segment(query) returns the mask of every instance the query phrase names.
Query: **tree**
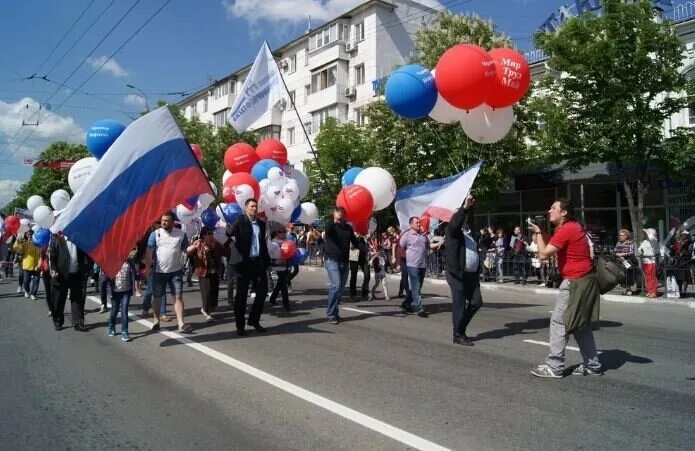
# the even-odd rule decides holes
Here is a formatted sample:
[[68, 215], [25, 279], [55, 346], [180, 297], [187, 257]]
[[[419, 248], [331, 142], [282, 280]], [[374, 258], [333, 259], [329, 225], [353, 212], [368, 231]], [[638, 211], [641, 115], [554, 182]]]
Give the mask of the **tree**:
[[[365, 108], [366, 125], [362, 127], [354, 125], [324, 124], [315, 141], [321, 165], [325, 166], [332, 192], [324, 202], [333, 205], [341, 174], [351, 166], [379, 166], [389, 171], [394, 177], [399, 187], [432, 179], [450, 176], [459, 172], [481, 159], [485, 159], [485, 164], [476, 181], [476, 191], [479, 196], [493, 195], [507, 183], [509, 176], [517, 170], [538, 161], [537, 149], [529, 149], [524, 138], [537, 129], [537, 121], [526, 113], [526, 104], [523, 100], [515, 109], [517, 120], [512, 130], [505, 139], [496, 144], [486, 145], [475, 143], [466, 136], [459, 124], [448, 125], [438, 123], [430, 119], [410, 120], [400, 118], [393, 113], [384, 100], [376, 100]], [[411, 61], [433, 69], [442, 54], [451, 47], [460, 43], [474, 43], [488, 49], [512, 45], [511, 40], [497, 32], [494, 24], [474, 16], [457, 15], [448, 11], [439, 13], [433, 24], [418, 31], [415, 38], [416, 54]], [[313, 184], [321, 183], [313, 164], [309, 163]]]
[[670, 117], [687, 106], [688, 98], [685, 94], [693, 92], [693, 86], [679, 70], [682, 62], [683, 45], [671, 23], [659, 21], [650, 1], [625, 2], [618, 0], [603, 0], [603, 12], [599, 15], [588, 13], [570, 20], [554, 33], [541, 33], [536, 36], [536, 45], [549, 55], [548, 65], [563, 76], [546, 76], [531, 103], [531, 110], [544, 123], [544, 127], [535, 137], [537, 148], [573, 170], [591, 163], [602, 162], [609, 164], [619, 177], [627, 198], [634, 235], [639, 238], [644, 222], [644, 199], [648, 189], [648, 174], [656, 169], [668, 174], [693, 168], [693, 132], [683, 128], [664, 132], [664, 125]]
[[[4, 211], [7, 214], [12, 214], [16, 208], [26, 208], [26, 201], [32, 195], [40, 195], [47, 203], [54, 190], [63, 189], [69, 191], [69, 187], [67, 177], [68, 172], [63, 170], [57, 170], [46, 168], [35, 168], [29, 180], [21, 186], [13, 200], [5, 206]], [[39, 155], [39, 159], [44, 161], [77, 160], [89, 156], [86, 146], [79, 144], [70, 144], [62, 141], [58, 141], [51, 144]]]

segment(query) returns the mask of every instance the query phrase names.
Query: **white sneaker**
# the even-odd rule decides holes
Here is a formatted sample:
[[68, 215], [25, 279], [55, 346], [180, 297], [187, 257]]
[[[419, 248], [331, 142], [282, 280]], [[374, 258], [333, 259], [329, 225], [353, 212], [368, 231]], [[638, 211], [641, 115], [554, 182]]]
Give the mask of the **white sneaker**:
[[102, 306], [99, 311], [100, 314], [107, 312], [107, 307], [103, 306]]
[[16, 291], [16, 293], [20, 293], [22, 292], [22, 288], [20, 287], [18, 287]]
[[32, 300], [36, 300], [37, 299], [35, 295], [31, 295], [30, 297]]
[[25, 298], [29, 298], [29, 292], [25, 291], [24, 292], [24, 296]]

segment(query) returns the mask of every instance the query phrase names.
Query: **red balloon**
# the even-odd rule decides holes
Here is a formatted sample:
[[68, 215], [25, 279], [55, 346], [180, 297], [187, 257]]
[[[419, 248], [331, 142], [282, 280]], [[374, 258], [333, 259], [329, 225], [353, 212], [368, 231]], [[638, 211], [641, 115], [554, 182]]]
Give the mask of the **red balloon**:
[[225, 167], [232, 173], [241, 172], [249, 173], [254, 165], [259, 161], [258, 156], [257, 156], [253, 147], [245, 143], [236, 143], [229, 147], [225, 153], [224, 162]]
[[294, 255], [296, 251], [296, 244], [290, 240], [286, 240], [281, 244], [280, 249], [280, 255], [282, 259], [286, 260], [291, 259]]
[[360, 235], [367, 236], [369, 231], [369, 227], [370, 219], [366, 219], [368, 220], [361, 222], [353, 223], [353, 228], [356, 234]]
[[15, 216], [11, 215], [6, 217], [4, 221], [5, 227], [6, 230], [8, 234], [14, 234], [19, 230], [20, 226], [20, 220]]
[[234, 189], [238, 186], [244, 184], [251, 186], [254, 192], [254, 197], [256, 200], [260, 199], [260, 187], [257, 180], [250, 174], [245, 172], [235, 172], [225, 181], [223, 188], [223, 197], [226, 203], [236, 202], [234, 194]]
[[365, 188], [359, 185], [350, 185], [343, 188], [339, 193], [336, 201], [336, 205], [344, 208], [346, 219], [354, 223], [367, 222], [373, 211], [374, 207], [374, 201], [370, 192]]
[[458, 108], [468, 110], [474, 109], [485, 102], [490, 92], [495, 86], [495, 64], [489, 54], [481, 47], [471, 44], [459, 44], [446, 51], [440, 58], [436, 66], [435, 81], [439, 94], [452, 105]]
[[508, 48], [498, 48], [490, 51], [489, 54], [495, 63], [496, 73], [496, 82], [494, 87], [489, 93], [485, 103], [494, 108], [502, 108], [510, 106], [521, 100], [528, 90], [530, 85], [531, 77], [529, 65], [523, 55], [515, 50]]
[[277, 162], [281, 165], [287, 164], [287, 150], [284, 144], [280, 141], [276, 139], [265, 139], [259, 143], [256, 149], [256, 154], [260, 160], [265, 159], [271, 159]]
[[429, 231], [430, 223], [430, 216], [426, 215], [423, 215], [420, 219], [420, 224], [421, 230], [425, 233]]
[[197, 144], [191, 144], [191, 147], [199, 162], [203, 160], [203, 155], [201, 147]]

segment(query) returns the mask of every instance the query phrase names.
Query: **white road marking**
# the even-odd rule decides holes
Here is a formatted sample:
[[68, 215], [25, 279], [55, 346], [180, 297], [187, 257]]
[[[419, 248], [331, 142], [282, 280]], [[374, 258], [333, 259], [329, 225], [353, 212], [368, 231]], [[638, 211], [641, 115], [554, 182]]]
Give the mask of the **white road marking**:
[[341, 310], [345, 310], [359, 313], [375, 315], [379, 315], [379, 313], [369, 311], [365, 310], [355, 309], [356, 308], [341, 307]]
[[[542, 345], [548, 347], [551, 345], [549, 343], [535, 340], [523, 340], [523, 342], [534, 344]], [[579, 352], [580, 350], [579, 348], [570, 346], [567, 346], [566, 349]], [[597, 354], [601, 354], [602, 352], [597, 350]]]
[[[399, 442], [419, 450], [433, 450], [448, 451], [449, 449], [374, 418], [333, 401], [263, 371], [201, 344], [184, 337], [176, 332], [161, 330], [160, 333], [227, 365], [245, 373], [259, 380], [275, 387], [287, 393], [331, 412]], [[153, 323], [143, 319], [137, 319], [134, 321], [148, 328], [152, 327]], [[93, 302], [101, 304], [100, 300], [93, 296], [86, 297]], [[129, 316], [137, 318], [137, 316], [129, 312]]]

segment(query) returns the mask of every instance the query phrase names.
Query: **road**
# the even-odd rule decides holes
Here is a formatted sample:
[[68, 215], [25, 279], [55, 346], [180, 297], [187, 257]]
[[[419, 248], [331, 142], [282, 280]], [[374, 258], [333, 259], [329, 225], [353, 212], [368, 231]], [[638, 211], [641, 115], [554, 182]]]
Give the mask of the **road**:
[[[561, 380], [534, 379], [527, 370], [542, 361], [547, 351], [548, 325], [553, 296], [485, 289], [483, 306], [470, 327], [470, 335], [477, 336], [474, 348], [451, 344], [451, 305], [444, 285], [425, 284], [425, 302], [431, 316], [426, 319], [400, 314], [397, 301], [347, 302], [341, 312], [344, 322], [336, 326], [325, 322], [326, 276], [319, 270], [303, 269], [296, 280], [291, 313], [267, 306], [262, 322], [269, 332], [239, 338], [223, 292], [216, 323], [203, 323], [199, 293], [194, 287], [185, 293], [187, 317], [195, 332], [184, 337], [170, 330], [160, 333], [149, 333], [149, 317], [130, 324], [134, 342], [124, 343], [106, 333], [107, 315], [96, 313], [98, 299], [88, 299], [87, 332], [54, 331], [41, 296], [36, 302], [15, 294], [16, 281], [0, 281], [0, 441], [3, 449], [172, 449], [176, 450], [259, 449], [592, 449], [688, 449], [695, 439], [695, 309], [680, 306], [603, 303], [596, 339], [607, 374], [602, 377], [567, 377]], [[139, 315], [141, 298], [132, 299], [131, 314]], [[568, 350], [568, 363], [579, 363], [579, 352]]]

